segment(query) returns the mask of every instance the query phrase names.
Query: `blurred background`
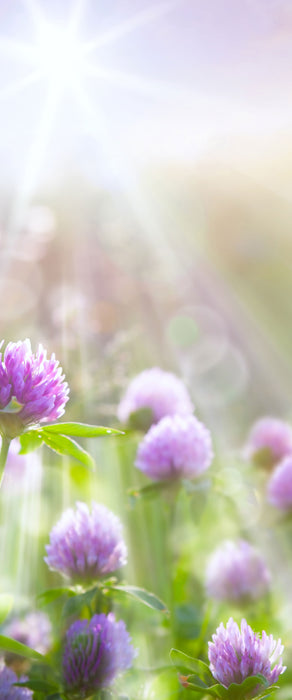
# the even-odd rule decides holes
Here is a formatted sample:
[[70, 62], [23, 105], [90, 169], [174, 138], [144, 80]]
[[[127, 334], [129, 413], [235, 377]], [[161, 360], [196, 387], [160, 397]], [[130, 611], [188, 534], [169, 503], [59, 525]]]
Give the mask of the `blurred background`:
[[292, 13], [290, 0], [168, 0], [151, 4], [142, 0], [110, 0], [105, 4], [86, 0], [16, 0], [2, 0], [0, 11], [0, 119], [1, 281], [3, 302], [0, 309], [1, 335], [10, 340], [28, 336], [58, 353], [73, 389], [84, 395], [84, 413], [93, 412], [103, 418], [115, 415], [115, 403], [131, 374], [155, 363], [182, 373], [200, 409], [220, 440], [240, 440], [252, 418], [261, 413], [289, 414], [292, 384], [290, 361], [292, 349], [291, 312], [291, 124], [292, 98], [290, 94]]

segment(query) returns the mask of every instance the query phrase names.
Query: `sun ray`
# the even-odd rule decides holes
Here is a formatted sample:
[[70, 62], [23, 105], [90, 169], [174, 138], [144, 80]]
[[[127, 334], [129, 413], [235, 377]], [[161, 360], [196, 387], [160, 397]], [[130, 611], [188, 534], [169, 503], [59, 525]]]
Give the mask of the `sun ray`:
[[126, 198], [139, 225], [138, 229], [146, 233], [145, 239], [150, 246], [154, 245], [165, 246], [165, 255], [168, 259], [170, 264], [175, 262], [175, 254], [169, 244], [166, 234], [160, 224], [158, 217], [153, 209], [153, 205], [149, 205], [144, 194], [139, 186], [137, 174], [131, 164], [129, 155], [124, 153], [121, 146], [110, 134], [105, 120], [98, 105], [92, 103], [84, 89], [79, 85], [78, 90], [75, 86], [75, 96], [78, 103], [82, 110], [84, 122], [87, 126], [89, 132], [98, 145], [99, 151], [99, 157], [102, 155], [106, 164], [111, 167], [111, 171], [116, 178]]
[[12, 213], [10, 222], [8, 226], [7, 244], [5, 249], [2, 254], [1, 267], [1, 271], [6, 271], [9, 265], [23, 221], [27, 206], [38, 180], [46, 151], [54, 124], [57, 109], [59, 105], [60, 91], [60, 85], [50, 84], [37, 131], [28, 158], [28, 163], [19, 189], [18, 194]]
[[[7, 244], [2, 256], [1, 265], [2, 271], [7, 269], [20, 231], [27, 206], [38, 180], [46, 154], [49, 141], [54, 127], [56, 114], [66, 86], [67, 73], [61, 69], [56, 73], [48, 68], [47, 73], [45, 61], [42, 66], [23, 79], [0, 92], [0, 99], [14, 94], [42, 77], [48, 80], [49, 86], [35, 138], [30, 148], [27, 164], [12, 213], [10, 223], [8, 227]], [[48, 27], [39, 5], [35, 0], [24, 0], [34, 24], [37, 38], [41, 37], [41, 29]], [[69, 31], [73, 34], [77, 29], [85, 7], [86, 0], [76, 0], [67, 27], [68, 35], [70, 39]], [[31, 50], [35, 63], [41, 63], [41, 55], [36, 44]]]
[[[188, 110], [192, 109], [196, 111], [197, 117], [201, 112], [204, 114], [208, 111], [212, 112], [216, 111], [219, 116], [226, 114], [233, 115], [233, 119], [240, 120], [244, 111], [244, 106], [221, 95], [208, 95], [201, 91], [176, 83], [163, 80], [148, 79], [142, 76], [122, 71], [104, 68], [101, 64], [96, 65], [86, 62], [85, 67], [87, 76], [101, 80], [105, 83], [113, 85], [119, 89], [126, 90], [135, 94], [153, 98], [164, 103], [171, 102], [179, 100], [180, 106]], [[252, 106], [249, 111], [252, 115]]]
[[103, 81], [113, 84], [119, 88], [122, 88], [138, 94], [147, 94], [154, 97], [165, 97], [166, 92], [172, 96], [177, 96], [177, 91], [180, 91], [180, 86], [172, 85], [162, 81], [158, 81], [141, 77], [141, 76], [117, 70], [107, 69], [103, 68], [100, 64], [95, 66], [95, 65], [86, 64], [86, 72], [89, 77], [95, 77]]
[[12, 97], [20, 92], [30, 85], [34, 84], [39, 81], [42, 77], [41, 72], [37, 70], [33, 71], [20, 81], [17, 81], [11, 85], [8, 86], [1, 91], [0, 92], [0, 100], [3, 100]]
[[88, 0], [76, 0], [75, 4], [72, 11], [71, 17], [69, 22], [70, 30], [74, 33], [75, 33], [79, 26], [83, 16], [84, 15]]
[[137, 74], [133, 74], [117, 70], [107, 69], [100, 64], [96, 65], [85, 62], [86, 74], [89, 78], [94, 77], [117, 87], [132, 92], [160, 99], [177, 99], [179, 97], [190, 101], [194, 101], [199, 99], [203, 99], [203, 95], [187, 88], [179, 84], [161, 80], [148, 79]]
[[2, 36], [0, 39], [0, 52], [17, 61], [17, 60], [32, 62], [34, 59], [35, 54], [33, 45], [27, 43]]
[[182, 2], [180, 0], [168, 0], [168, 1], [153, 5], [143, 10], [137, 14], [122, 22], [107, 31], [103, 34], [98, 35], [96, 39], [87, 43], [86, 48], [86, 52], [87, 54], [105, 45], [113, 43], [118, 39], [132, 32], [139, 27], [143, 27], [168, 13]]
[[36, 35], [38, 34], [39, 27], [44, 23], [46, 19], [44, 14], [37, 0], [23, 0], [24, 4], [33, 23]]

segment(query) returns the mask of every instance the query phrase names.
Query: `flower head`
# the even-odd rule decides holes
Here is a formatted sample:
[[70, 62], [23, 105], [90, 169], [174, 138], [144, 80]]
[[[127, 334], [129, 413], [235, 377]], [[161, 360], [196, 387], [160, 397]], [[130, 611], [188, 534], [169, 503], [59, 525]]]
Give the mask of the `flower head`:
[[156, 425], [152, 426], [139, 445], [135, 465], [149, 477], [155, 480], [171, 479], [179, 477], [192, 479], [198, 476], [209, 467], [213, 456], [210, 433], [203, 424], [192, 415], [184, 416], [176, 415], [164, 418]]
[[119, 405], [118, 410], [118, 417], [121, 422], [126, 423], [132, 413], [142, 408], [147, 408], [151, 409], [153, 416], [153, 423], [157, 422], [167, 415], [172, 415], [176, 414], [183, 415], [191, 414], [194, 408], [188, 393], [184, 385], [180, 379], [172, 373], [164, 371], [159, 368], [154, 367], [143, 371], [133, 379]]
[[240, 684], [248, 677], [260, 674], [265, 677], [269, 685], [275, 683], [286, 668], [282, 664], [282, 658], [272, 669], [272, 665], [283, 652], [283, 647], [280, 639], [276, 641], [272, 635], [268, 636], [264, 630], [261, 637], [253, 631], [244, 618], [242, 619], [240, 629], [231, 617], [225, 628], [222, 622], [212, 637], [213, 641], [209, 643], [208, 655], [210, 663], [210, 669], [213, 675], [220, 684], [227, 688], [232, 683]]
[[218, 600], [243, 600], [247, 598], [256, 599], [260, 597], [266, 593], [269, 587], [270, 581], [270, 575], [263, 559], [259, 552], [246, 541], [242, 540], [237, 543], [226, 541], [214, 551], [209, 560], [206, 573], [206, 589], [209, 596]]
[[52, 639], [51, 635], [52, 631], [50, 620], [45, 613], [39, 611], [30, 613], [23, 617], [14, 619], [5, 627], [4, 631], [5, 635], [28, 646], [41, 654], [46, 654], [51, 645]]
[[70, 509], [66, 510], [59, 521], [52, 530], [50, 536], [50, 544], [46, 546], [47, 554], [45, 561], [51, 569], [56, 570], [76, 581], [90, 581], [115, 571], [127, 563], [127, 549], [122, 534], [122, 525], [118, 517], [104, 506], [93, 502], [91, 512], [85, 503], [77, 502], [76, 510]]
[[[20, 434], [26, 426], [34, 423], [54, 421], [63, 415], [65, 405], [68, 400], [69, 389], [61, 369], [53, 354], [50, 359], [41, 344], [36, 354], [32, 353], [30, 342], [27, 338], [24, 342], [8, 343], [4, 354], [0, 353], [0, 409], [1, 413], [0, 422], [3, 431], [8, 433], [10, 438]], [[16, 405], [11, 413], [7, 408], [12, 400]]]
[[123, 621], [116, 622], [114, 613], [94, 615], [90, 621], [82, 620], [74, 622], [67, 632], [62, 664], [64, 685], [66, 694], [70, 697], [86, 698], [101, 689], [110, 685], [120, 673], [131, 667], [135, 654], [130, 638]]
[[249, 435], [244, 453], [247, 459], [259, 458], [261, 454], [266, 453], [266, 460], [270, 462], [271, 466], [275, 464], [289, 454], [292, 454], [292, 430], [291, 426], [279, 419], [268, 417], [264, 417], [257, 421], [252, 428]]
[[269, 502], [275, 507], [285, 511], [292, 509], [292, 455], [288, 456], [279, 463], [274, 470], [269, 480], [267, 490]]
[[1, 662], [0, 669], [0, 696], [2, 700], [31, 700], [33, 695], [33, 691], [23, 687], [18, 687], [13, 684], [20, 682], [25, 682], [26, 677], [22, 676], [18, 678], [15, 672], [4, 664], [5, 663]]

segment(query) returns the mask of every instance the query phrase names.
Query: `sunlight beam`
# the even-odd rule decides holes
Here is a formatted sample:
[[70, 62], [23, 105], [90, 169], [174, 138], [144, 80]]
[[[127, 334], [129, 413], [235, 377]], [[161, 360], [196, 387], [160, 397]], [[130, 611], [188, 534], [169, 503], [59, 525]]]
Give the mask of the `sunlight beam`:
[[21, 80], [16, 82], [0, 91], [0, 100], [3, 100], [12, 97], [23, 90], [27, 87], [37, 82], [42, 78], [42, 74], [39, 70], [35, 70]]
[[102, 46], [113, 43], [118, 39], [132, 32], [139, 27], [143, 27], [168, 13], [173, 9], [180, 4], [181, 0], [169, 0], [152, 6], [142, 11], [117, 25], [103, 34], [98, 35], [94, 41], [87, 42], [86, 49], [87, 54]]
[[93, 77], [112, 84], [121, 89], [125, 89], [131, 92], [161, 99], [170, 98], [168, 99], [186, 98], [193, 101], [198, 98], [194, 92], [178, 84], [160, 80], [147, 79], [141, 76], [122, 71], [103, 68], [100, 64], [96, 65], [86, 63], [86, 74], [89, 78]]
[[23, 0], [24, 4], [33, 23], [36, 35], [38, 34], [38, 31], [41, 24], [45, 23], [45, 17], [39, 3], [35, 0]]
[[34, 142], [31, 147], [27, 165], [14, 207], [7, 233], [7, 244], [4, 251], [3, 249], [0, 269], [2, 273], [9, 265], [23, 221], [29, 200], [37, 183], [39, 175], [54, 124], [55, 117], [60, 98], [58, 86], [51, 84], [48, 91]]
[[76, 0], [76, 2], [73, 8], [71, 17], [69, 23], [70, 28], [74, 35], [79, 26], [81, 22], [83, 15], [84, 15], [87, 4], [87, 0]]
[[35, 54], [33, 45], [23, 42], [8, 38], [4, 36], [0, 37], [0, 53], [4, 53], [6, 55], [10, 58], [17, 60], [26, 60], [30, 62], [34, 61]]
[[82, 54], [82, 45], [76, 41], [74, 34], [77, 30], [85, 5], [86, 0], [76, 0], [65, 32], [57, 27], [52, 26], [45, 21], [39, 5], [35, 0], [24, 0], [34, 23], [38, 44], [30, 49], [39, 68], [21, 81], [9, 87], [0, 94], [0, 99], [13, 94], [41, 77], [48, 78], [49, 86], [36, 135], [29, 154], [28, 161], [8, 229], [7, 244], [2, 260], [1, 269], [6, 269], [9, 263], [20, 231], [27, 206], [38, 180], [49, 142], [55, 123], [56, 113], [60, 103], [64, 89], [70, 84], [71, 80], [81, 78]]
[[106, 122], [98, 106], [90, 101], [86, 92], [80, 85], [77, 90], [75, 87], [75, 96], [78, 103], [82, 110], [84, 121], [88, 128], [89, 132], [98, 145], [107, 167], [109, 164], [112, 171], [116, 177], [123, 193], [126, 197], [129, 204], [141, 228], [146, 235], [146, 239], [150, 246], [155, 245], [164, 247], [165, 251], [165, 255], [168, 259], [170, 264], [175, 264], [176, 259], [176, 255], [170, 246], [165, 233], [160, 224], [155, 212], [153, 212], [153, 203], [150, 207], [143, 193], [139, 187], [137, 174], [131, 167], [129, 160], [129, 156], [124, 154], [121, 147], [109, 132]]

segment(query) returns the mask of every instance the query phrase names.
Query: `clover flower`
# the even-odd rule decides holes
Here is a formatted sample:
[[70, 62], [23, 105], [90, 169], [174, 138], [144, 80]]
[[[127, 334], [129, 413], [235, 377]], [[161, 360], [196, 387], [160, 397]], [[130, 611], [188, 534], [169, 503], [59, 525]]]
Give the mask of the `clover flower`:
[[13, 684], [20, 682], [24, 682], [28, 679], [22, 675], [19, 679], [14, 671], [1, 662], [0, 669], [0, 696], [1, 700], [31, 700], [33, 696], [33, 691], [23, 687], [18, 687]]
[[[40, 345], [36, 354], [32, 353], [30, 340], [15, 343], [9, 342], [3, 354], [0, 352], [0, 412], [0, 428], [9, 438], [18, 436], [28, 424], [54, 421], [63, 415], [69, 392], [68, 385], [64, 380], [64, 376], [54, 354], [48, 359], [45, 349]], [[12, 401], [14, 406], [10, 412], [9, 408]]]
[[127, 563], [127, 549], [122, 534], [122, 525], [118, 517], [103, 505], [93, 502], [91, 512], [85, 503], [77, 502], [76, 510], [68, 509], [63, 513], [60, 520], [53, 528], [50, 535], [50, 544], [46, 546], [47, 556], [45, 560], [49, 567], [76, 581], [91, 581], [115, 571]]
[[30, 613], [23, 617], [13, 619], [9, 624], [5, 626], [4, 634], [9, 637], [28, 646], [41, 654], [46, 654], [50, 647], [52, 642], [52, 629], [50, 621], [47, 615], [42, 612], [39, 611]]
[[281, 657], [277, 664], [272, 667], [274, 663], [283, 652], [283, 647], [280, 639], [276, 641], [272, 635], [268, 636], [264, 630], [261, 637], [253, 631], [244, 618], [242, 619], [240, 629], [231, 617], [225, 628], [222, 622], [212, 637], [213, 641], [209, 643], [208, 655], [210, 663], [210, 670], [217, 681], [227, 689], [231, 683], [241, 684], [246, 678], [260, 674], [265, 677], [269, 685], [274, 684], [285, 670]]
[[256, 456], [265, 451], [271, 465], [275, 464], [289, 454], [292, 454], [292, 429], [290, 425], [279, 419], [268, 417], [264, 417], [257, 421], [252, 428], [248, 437], [244, 452], [246, 459], [258, 458]]
[[215, 550], [209, 559], [206, 574], [206, 589], [209, 596], [218, 600], [243, 600], [247, 598], [254, 599], [259, 598], [267, 592], [270, 582], [270, 575], [263, 559], [259, 552], [246, 541], [242, 540], [237, 543], [229, 541], [225, 542]]
[[131, 640], [123, 621], [116, 622], [114, 614], [110, 612], [108, 615], [102, 614], [95, 615], [89, 620], [80, 620], [73, 623], [67, 632], [65, 642], [62, 665], [63, 679], [66, 695], [73, 698], [86, 698], [101, 689], [111, 685], [117, 676], [122, 672], [130, 668], [136, 653], [131, 644]]
[[278, 509], [286, 511], [292, 509], [292, 455], [285, 458], [277, 465], [272, 474], [268, 483], [267, 489], [268, 501]]
[[157, 422], [167, 415], [172, 415], [176, 414], [183, 415], [191, 414], [194, 408], [189, 395], [184, 385], [180, 379], [172, 373], [164, 371], [160, 368], [154, 367], [143, 371], [132, 380], [127, 390], [118, 407], [118, 418], [123, 423], [127, 423], [131, 414], [140, 409], [145, 408], [151, 409], [153, 416], [153, 423]]
[[180, 477], [191, 479], [197, 477], [209, 467], [213, 456], [210, 433], [205, 426], [192, 415], [184, 416], [175, 415], [163, 418], [158, 424], [152, 426], [139, 445], [135, 464], [138, 469], [154, 480], [172, 479]]

